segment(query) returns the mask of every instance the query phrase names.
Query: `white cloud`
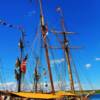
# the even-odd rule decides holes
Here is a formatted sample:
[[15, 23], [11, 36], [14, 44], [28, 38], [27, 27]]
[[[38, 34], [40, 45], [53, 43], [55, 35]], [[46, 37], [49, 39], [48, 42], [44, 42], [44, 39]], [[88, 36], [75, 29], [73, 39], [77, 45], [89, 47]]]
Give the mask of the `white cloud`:
[[100, 58], [97, 58], [94, 60], [99, 61], [100, 61]]
[[92, 65], [90, 64], [86, 64], [85, 66], [87, 69], [91, 68]]
[[65, 60], [66, 59], [63, 58], [59, 59], [51, 60], [51, 64], [59, 64], [65, 61]]
[[[54, 87], [55, 87], [55, 89], [57, 91], [62, 89], [62, 90], [70, 90], [70, 82], [68, 80], [67, 83], [62, 81], [56, 81], [56, 82], [54, 82]], [[0, 83], [0, 90], [4, 90], [4, 87], [5, 87], [5, 90], [9, 90], [9, 91], [17, 91], [17, 87], [16, 86], [17, 84], [15, 82], [8, 82], [8, 83], [4, 83], [2, 84], [2, 83]], [[48, 83], [40, 83], [40, 84], [38, 84], [38, 87], [40, 89], [41, 86], [43, 87], [43, 90], [44, 92], [50, 92], [51, 91], [51, 84], [48, 82]], [[28, 84], [28, 85], [27, 84], [22, 84], [22, 91], [33, 91], [33, 84]], [[76, 90], [79, 90], [79, 86], [78, 83], [76, 83], [74, 85]], [[90, 88], [88, 88], [88, 85], [87, 84], [82, 84], [83, 88], [85, 87], [85, 89], [90, 89]], [[45, 87], [46, 84], [48, 84], [48, 87]], [[40, 86], [40, 85], [42, 85]], [[23, 87], [23, 86], [25, 86]]]
[[17, 90], [16, 83], [14, 82], [9, 82], [5, 83], [0, 83], [0, 89], [2, 90], [3, 89], [11, 91], [16, 91]]
[[[0, 83], [0, 90], [6, 90], [13, 91], [17, 91], [17, 87], [18, 89], [17, 84], [16, 82], [8, 82], [6, 83]], [[33, 84], [28, 84], [28, 85], [24, 83], [24, 84], [21, 85], [22, 88], [20, 89], [23, 91], [32, 91], [33, 87]]]

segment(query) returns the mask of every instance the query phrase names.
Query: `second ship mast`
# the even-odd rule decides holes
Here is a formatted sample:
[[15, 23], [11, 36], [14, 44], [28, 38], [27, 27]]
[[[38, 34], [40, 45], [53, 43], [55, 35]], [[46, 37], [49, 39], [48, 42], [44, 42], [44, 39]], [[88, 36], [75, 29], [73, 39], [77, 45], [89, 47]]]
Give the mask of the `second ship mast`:
[[62, 18], [61, 19], [61, 23], [63, 31], [62, 33], [64, 38], [64, 48], [66, 56], [67, 63], [68, 65], [68, 69], [70, 82], [70, 88], [73, 93], [75, 92], [74, 85], [73, 77], [72, 72], [71, 65], [69, 51], [70, 53], [69, 49], [69, 45], [68, 40], [66, 36], [66, 34], [70, 33], [68, 31], [67, 33], [65, 28], [64, 21], [64, 17], [61, 9], [59, 7], [58, 10], [59, 14], [60, 13]]

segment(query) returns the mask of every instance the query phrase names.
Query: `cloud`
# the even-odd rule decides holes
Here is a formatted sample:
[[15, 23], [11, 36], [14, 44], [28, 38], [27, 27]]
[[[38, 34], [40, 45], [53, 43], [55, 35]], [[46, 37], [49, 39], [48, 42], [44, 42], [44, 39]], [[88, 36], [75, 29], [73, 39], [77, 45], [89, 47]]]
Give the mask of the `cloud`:
[[[62, 90], [70, 90], [70, 83], [68, 80], [67, 83], [62, 81], [55, 81], [54, 84], [55, 91]], [[10, 82], [6, 83], [0, 83], [0, 90], [6, 90], [13, 91], [17, 91], [17, 86], [15, 85], [18, 85], [14, 82]], [[46, 83], [44, 83], [45, 82], [38, 84], [38, 89], [40, 90], [42, 85], [43, 89], [43, 91], [46, 92], [50, 92], [51, 90], [51, 86], [50, 82]], [[28, 84], [22, 84], [22, 89], [20, 90], [25, 91], [32, 91], [36, 88], [33, 87], [33, 84], [29, 83], [31, 84], [26, 85]], [[79, 90], [79, 86], [77, 82], [75, 83], [74, 84], [75, 90]], [[84, 84], [86, 83], [82, 84], [83, 88], [88, 89], [90, 89], [88, 85], [89, 84]], [[47, 84], [49, 86], [45, 87], [46, 84]]]
[[90, 64], [86, 64], [85, 66], [87, 69], [91, 68], [92, 65]]
[[95, 58], [96, 61], [100, 61], [100, 58]]
[[51, 64], [59, 64], [65, 61], [65, 60], [66, 59], [63, 58], [59, 59], [51, 60]]
[[2, 90], [6, 89], [4, 90], [16, 91], [17, 90], [16, 83], [14, 82], [9, 82], [5, 83], [0, 83], [0, 89]]
[[[0, 90], [4, 90], [13, 91], [17, 91], [18, 87], [17, 88], [17, 83], [15, 82], [8, 82], [4, 83], [0, 83]], [[20, 86], [22, 87], [21, 90], [24, 91], [32, 91], [33, 87], [33, 84], [25, 84], [25, 83]]]

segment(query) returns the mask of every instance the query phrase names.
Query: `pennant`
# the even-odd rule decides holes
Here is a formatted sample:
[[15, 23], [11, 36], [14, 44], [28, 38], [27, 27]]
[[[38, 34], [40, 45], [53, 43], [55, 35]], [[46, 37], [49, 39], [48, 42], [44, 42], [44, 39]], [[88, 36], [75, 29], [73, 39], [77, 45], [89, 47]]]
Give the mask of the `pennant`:
[[7, 23], [5, 22], [1, 23], [4, 25], [7, 25]]
[[12, 28], [13, 28], [13, 25], [9, 24], [9, 27]]
[[21, 63], [19, 59], [20, 58], [17, 58], [15, 66], [18, 67], [19, 67]]

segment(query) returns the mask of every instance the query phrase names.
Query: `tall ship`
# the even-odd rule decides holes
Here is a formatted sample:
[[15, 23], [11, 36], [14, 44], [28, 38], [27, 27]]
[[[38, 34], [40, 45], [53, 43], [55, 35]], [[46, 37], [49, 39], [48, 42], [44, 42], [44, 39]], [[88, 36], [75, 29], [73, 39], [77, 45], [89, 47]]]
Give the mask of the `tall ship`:
[[[40, 11], [40, 15], [39, 13], [40, 20], [37, 27], [36, 32], [33, 38], [33, 41], [28, 52], [25, 52], [26, 46], [25, 37], [26, 35], [25, 30], [23, 27], [10, 24], [4, 21], [0, 20], [0, 24], [7, 27], [16, 29], [20, 31], [21, 32], [21, 36], [19, 40], [18, 46], [20, 51], [20, 55], [17, 57], [14, 70], [15, 74], [16, 83], [16, 87], [15, 91], [5, 90], [7, 91], [1, 90], [0, 93], [0, 100], [88, 100], [88, 97], [94, 93], [94, 91], [87, 92], [83, 90], [83, 89], [78, 72], [76, 65], [74, 64], [70, 49], [78, 49], [81, 47], [74, 46], [70, 46], [70, 41], [68, 37], [70, 35], [77, 34], [74, 32], [70, 32], [66, 29], [64, 15], [62, 10], [61, 7], [57, 7], [56, 11], [57, 13], [60, 17], [61, 29], [60, 31], [55, 28], [51, 29], [49, 27], [48, 21], [44, 20], [46, 16], [44, 16], [45, 9], [43, 9], [43, 0], [38, 0], [39, 7]], [[77, 83], [78, 88], [75, 87], [75, 80]], [[29, 2], [33, 2], [35, 1], [31, 1]]]

